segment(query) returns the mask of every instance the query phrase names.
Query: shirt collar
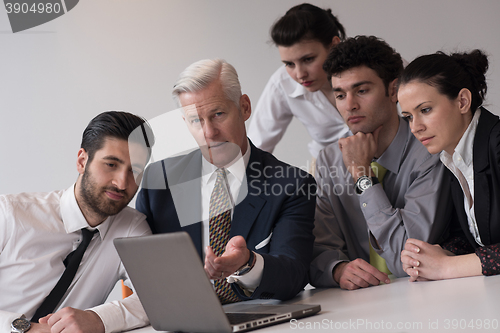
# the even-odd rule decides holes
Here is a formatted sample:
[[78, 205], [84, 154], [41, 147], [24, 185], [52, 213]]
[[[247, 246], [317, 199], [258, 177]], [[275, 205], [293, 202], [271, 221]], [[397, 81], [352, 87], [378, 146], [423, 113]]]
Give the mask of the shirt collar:
[[284, 91], [289, 98], [303, 98], [308, 101], [314, 105], [318, 108], [324, 110], [327, 106], [331, 104], [327, 97], [319, 90], [314, 92], [309, 91], [303, 86], [291, 78], [289, 74], [285, 71], [283, 75], [286, 77], [281, 81], [281, 85]]
[[88, 223], [83, 214], [77, 202], [75, 195], [75, 188], [76, 184], [73, 184], [72, 186], [64, 191], [61, 197], [60, 203], [61, 211], [61, 217], [67, 233], [72, 233], [77, 231], [83, 228], [86, 228], [92, 231], [98, 228], [101, 239], [104, 239], [113, 218], [113, 216], [109, 217], [103, 222], [95, 228], [91, 227]]
[[480, 109], [477, 109], [475, 113], [471, 122], [466, 130], [463, 135], [455, 149], [455, 154], [458, 154], [462, 159], [465, 164], [469, 167], [472, 165], [473, 149], [474, 138], [475, 136], [481, 111]]
[[[225, 168], [228, 172], [235, 176], [240, 183], [244, 180], [245, 176], [245, 171], [249, 161], [250, 157], [251, 150], [251, 146], [249, 141], [247, 138], [247, 149], [245, 153], [242, 157], [238, 157], [236, 161], [229, 166]], [[218, 168], [218, 167], [214, 165], [209, 162], [204, 158], [202, 158], [202, 183], [207, 184]]]
[[308, 92], [303, 86], [299, 84], [294, 81], [296, 83], [295, 85], [295, 89], [291, 90], [288, 93], [289, 97], [294, 98], [295, 98], [306, 95], [307, 91]]
[[401, 159], [404, 155], [404, 151], [406, 147], [408, 139], [409, 131], [409, 126], [407, 121], [403, 120], [399, 116], [399, 127], [396, 135], [389, 146], [381, 156], [377, 160], [377, 162], [391, 172], [395, 174], [399, 172], [400, 165], [401, 163]]
[[281, 85], [285, 93], [291, 98], [296, 98], [304, 95], [308, 92], [305, 88], [290, 77], [286, 70], [283, 70], [280, 75], [280, 79]]
[[458, 155], [467, 166], [467, 167], [471, 167], [473, 158], [473, 146], [475, 134], [476, 133], [480, 115], [482, 109], [478, 108], [475, 113], [468, 127], [462, 136], [459, 142], [456, 147], [455, 147], [453, 156], [448, 153], [443, 150], [440, 155], [440, 161], [448, 167], [453, 161], [453, 157]]

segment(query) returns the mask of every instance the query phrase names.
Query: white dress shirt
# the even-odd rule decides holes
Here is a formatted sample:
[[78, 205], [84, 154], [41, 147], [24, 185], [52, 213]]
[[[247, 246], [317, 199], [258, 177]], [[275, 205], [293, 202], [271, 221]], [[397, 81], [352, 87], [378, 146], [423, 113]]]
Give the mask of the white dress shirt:
[[474, 180], [473, 157], [473, 149], [474, 139], [481, 111], [480, 109], [477, 109], [471, 122], [456, 147], [452, 156], [443, 150], [441, 153], [440, 158], [442, 162], [455, 176], [458, 180], [464, 193], [464, 206], [468, 221], [470, 231], [478, 245], [484, 246], [481, 240], [475, 216], [474, 207]]
[[341, 115], [324, 94], [319, 90], [312, 93], [292, 79], [286, 70], [285, 66], [281, 66], [270, 78], [261, 96], [253, 113], [252, 119], [248, 127], [248, 136], [257, 147], [272, 153], [276, 145], [281, 139], [294, 116], [305, 126], [312, 140], [308, 145], [309, 152], [316, 159], [320, 150], [341, 138], [347, 136], [350, 132]]
[[[247, 139], [247, 150], [243, 156], [239, 155], [234, 162], [225, 168], [231, 196], [231, 201], [234, 205], [231, 214], [231, 218], [234, 213], [234, 207], [239, 203], [238, 199], [242, 200], [244, 197], [239, 196], [240, 190], [247, 192], [246, 168], [250, 159], [251, 147]], [[204, 250], [209, 244], [209, 218], [210, 198], [215, 185], [217, 167], [209, 162], [204, 158], [202, 158], [202, 176], [201, 180], [202, 200], [202, 243]], [[227, 278], [230, 283], [237, 281], [240, 286], [248, 291], [252, 292], [257, 288], [260, 283], [262, 276], [264, 264], [264, 260], [261, 255], [256, 253], [256, 262], [254, 268], [244, 275], [236, 277], [232, 276]]]
[[[73, 184], [69, 189], [45, 193], [23, 193], [15, 195], [0, 195], [0, 332], [10, 332], [11, 321], [24, 314], [29, 320], [60, 278], [65, 269], [63, 261], [69, 253], [76, 249], [81, 241], [81, 228], [90, 228], [76, 201]], [[113, 238], [147, 235], [151, 232], [143, 214], [128, 206], [116, 215], [109, 217], [96, 228], [100, 231], [94, 236], [87, 249], [74, 279], [60, 303], [53, 312], [68, 306], [79, 309], [90, 309], [97, 313], [103, 321], [106, 332], [119, 331], [148, 324], [148, 320], [140, 302], [135, 294], [127, 299], [95, 307], [103, 303], [119, 279], [128, 279], [127, 275], [113, 244]]]

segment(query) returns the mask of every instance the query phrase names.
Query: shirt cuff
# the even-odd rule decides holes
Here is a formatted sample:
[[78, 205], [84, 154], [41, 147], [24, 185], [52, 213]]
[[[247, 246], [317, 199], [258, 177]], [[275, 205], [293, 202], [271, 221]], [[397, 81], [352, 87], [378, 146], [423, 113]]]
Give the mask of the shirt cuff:
[[[368, 224], [372, 223], [371, 218], [381, 212], [385, 209], [393, 207], [392, 205], [383, 189], [382, 184], [377, 184], [365, 190], [359, 197], [360, 207], [363, 213]], [[386, 220], [374, 224], [378, 225], [383, 224]]]
[[0, 310], [0, 332], [11, 332], [11, 325], [14, 320], [22, 316], [22, 314], [18, 313], [14, 313]]
[[338, 264], [345, 262], [350, 262], [346, 260], [339, 260], [332, 263], [331, 264], [331, 269], [329, 270], [331, 273], [331, 279], [332, 283], [331, 287], [340, 287], [339, 283], [336, 282], [334, 278], [334, 271]]
[[118, 332], [148, 325], [149, 321], [140, 301], [136, 293], [135, 293], [125, 299], [120, 301], [115, 301], [108, 303], [89, 309], [88, 310], [95, 312], [100, 318], [104, 325], [106, 333], [113, 332]]
[[260, 284], [262, 278], [264, 266], [264, 261], [263, 257], [259, 254], [255, 252], [256, 261], [254, 266], [249, 272], [244, 275], [240, 276], [235, 275], [231, 275], [226, 278], [229, 283], [237, 283], [243, 289], [248, 291], [252, 293]]

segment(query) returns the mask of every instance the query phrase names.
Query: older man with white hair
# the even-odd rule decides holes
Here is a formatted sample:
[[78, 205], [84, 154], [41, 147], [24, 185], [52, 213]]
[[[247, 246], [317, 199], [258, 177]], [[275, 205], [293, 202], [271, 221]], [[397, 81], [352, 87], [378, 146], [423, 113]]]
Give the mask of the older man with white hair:
[[233, 66], [221, 59], [200, 61], [191, 65], [182, 72], [173, 90], [173, 97], [182, 109], [184, 119], [188, 129], [199, 145], [199, 149], [186, 155], [166, 159], [152, 164], [146, 171], [142, 188], [137, 199], [136, 208], [145, 214], [153, 233], [164, 233], [184, 230], [189, 233], [200, 255], [204, 260], [206, 273], [214, 282], [214, 287], [222, 303], [259, 298], [289, 299], [295, 296], [308, 283], [307, 272], [311, 260], [314, 237], [312, 233], [314, 218], [316, 185], [313, 177], [304, 171], [277, 160], [274, 156], [255, 147], [247, 138], [245, 122], [251, 115], [251, 105], [249, 96], [242, 94], [237, 74]]

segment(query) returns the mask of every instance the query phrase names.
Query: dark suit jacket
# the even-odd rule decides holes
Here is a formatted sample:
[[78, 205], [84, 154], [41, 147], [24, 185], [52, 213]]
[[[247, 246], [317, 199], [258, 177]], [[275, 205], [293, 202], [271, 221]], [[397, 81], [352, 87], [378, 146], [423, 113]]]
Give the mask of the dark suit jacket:
[[[500, 243], [500, 120], [498, 116], [494, 115], [482, 107], [482, 109], [474, 139], [473, 149], [474, 193], [475, 215], [481, 240], [485, 246]], [[453, 174], [448, 170], [448, 173], [451, 178], [451, 188], [453, 201], [456, 208], [457, 218], [463, 232], [466, 236], [471, 245], [475, 248], [479, 246], [475, 241], [470, 232], [464, 206], [464, 195], [459, 182]]]
[[[250, 250], [260, 254], [264, 259], [264, 268], [261, 283], [250, 298], [273, 298], [285, 300], [294, 297], [307, 283], [307, 272], [311, 261], [314, 238], [312, 233], [314, 222], [316, 183], [313, 177], [304, 171], [279, 161], [272, 155], [257, 148], [251, 143], [251, 154], [246, 171], [248, 194], [235, 208], [229, 237], [240, 235], [244, 237]], [[201, 257], [202, 256], [201, 191], [201, 152], [197, 150], [187, 155], [167, 159], [154, 163], [147, 168], [144, 176], [142, 188], [137, 197], [136, 208], [147, 216], [148, 223], [154, 233], [174, 232], [183, 230], [189, 233]], [[234, 282], [232, 286], [241, 299], [249, 299]], [[271, 236], [270, 242], [259, 250], [254, 247]], [[188, 202], [191, 209], [178, 209], [181, 202]]]

